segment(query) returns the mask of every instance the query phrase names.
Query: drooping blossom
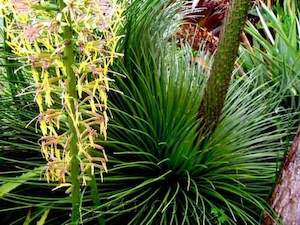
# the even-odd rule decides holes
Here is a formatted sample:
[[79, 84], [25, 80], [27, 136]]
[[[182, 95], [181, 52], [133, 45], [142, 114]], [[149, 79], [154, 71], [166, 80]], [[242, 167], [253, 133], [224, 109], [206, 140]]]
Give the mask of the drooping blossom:
[[33, 43], [39, 36], [42, 29], [42, 26], [38, 24], [34, 24], [36, 25], [30, 25], [25, 27], [24, 31], [24, 35], [28, 40], [31, 43]]
[[17, 13], [29, 13], [30, 9], [30, 1], [28, 0], [12, 0], [12, 4], [14, 7]]

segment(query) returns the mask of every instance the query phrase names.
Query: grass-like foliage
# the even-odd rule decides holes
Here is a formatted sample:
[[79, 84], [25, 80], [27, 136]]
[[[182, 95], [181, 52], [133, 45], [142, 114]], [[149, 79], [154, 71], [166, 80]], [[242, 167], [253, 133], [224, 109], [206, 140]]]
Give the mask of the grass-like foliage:
[[[180, 49], [169, 38], [180, 22], [180, 4], [167, 4], [161, 0], [133, 1], [126, 13], [126, 23], [122, 33], [124, 37], [119, 47], [124, 53], [124, 57], [115, 62], [111, 77], [115, 79], [113, 88], [120, 91], [110, 91], [110, 106], [112, 117], [109, 125], [107, 141], [99, 140], [106, 150], [108, 157], [108, 172], [101, 183], [100, 173], [95, 174], [97, 188], [81, 187], [80, 220], [83, 224], [97, 224], [97, 218], [104, 216], [106, 224], [157, 225], [183, 224], [187, 225], [204, 224], [218, 225], [225, 224], [234, 225], [253, 224], [258, 225], [261, 213], [268, 210], [266, 199], [272, 187], [279, 161], [286, 147], [283, 141], [288, 134], [288, 117], [282, 112], [279, 116], [272, 111], [280, 99], [270, 94], [273, 90], [272, 86], [265, 84], [253, 87], [253, 82], [258, 74], [253, 69], [247, 76], [232, 81], [220, 121], [212, 134], [199, 140], [197, 132], [199, 124], [197, 117], [207, 75], [195, 61], [193, 53], [189, 46]], [[0, 190], [0, 212], [5, 213], [4, 224], [22, 224], [27, 221], [34, 224], [39, 221], [46, 224], [70, 224], [71, 199], [60, 189], [51, 191], [57, 184], [46, 183], [44, 176], [40, 178], [39, 167], [45, 164], [41, 157], [38, 142], [41, 134], [35, 133], [34, 122], [24, 128], [38, 113], [28, 106], [16, 104], [8, 108], [10, 99], [7, 104], [0, 105], [0, 159], [2, 164]]]
[[174, 18], [177, 6], [171, 5], [161, 12], [163, 5], [158, 1], [147, 1], [132, 6], [129, 16], [134, 13], [134, 20], [129, 19], [126, 32], [124, 61], [119, 64], [120, 72], [126, 75], [126, 79], [117, 77], [116, 84], [123, 94], [112, 94], [112, 119], [109, 131], [110, 140], [105, 143], [109, 157], [110, 172], [99, 187], [102, 205], [98, 207], [99, 213], [104, 213], [109, 224], [117, 224], [121, 221], [126, 224], [259, 224], [258, 216], [260, 211], [267, 208], [264, 199], [270, 191], [276, 170], [276, 163], [283, 147], [279, 140], [287, 134], [285, 130], [275, 129], [280, 122], [277, 115], [273, 115], [272, 109], [277, 99], [267, 99], [270, 90], [265, 87], [252, 88], [251, 82], [256, 74], [249, 74], [248, 78], [233, 81], [225, 105], [221, 120], [214, 133], [204, 142], [197, 142], [197, 115], [206, 75], [192, 61], [190, 50], [179, 50], [167, 41], [169, 28], [176, 27], [177, 22]]
[[255, 26], [249, 22], [246, 30], [250, 37], [253, 44], [253, 48], [243, 49], [241, 52], [243, 64], [246, 70], [252, 70], [254, 66], [259, 72], [257, 78], [258, 83], [262, 84], [267, 82], [273, 85], [274, 93], [276, 94], [280, 93], [285, 103], [294, 107], [299, 107], [300, 79], [300, 25], [299, 2], [295, 0], [287, 0], [282, 3], [284, 5], [280, 7], [279, 2], [272, 9], [261, 3], [261, 7], [255, 7], [253, 10], [253, 14], [257, 15], [259, 19], [259, 23]]

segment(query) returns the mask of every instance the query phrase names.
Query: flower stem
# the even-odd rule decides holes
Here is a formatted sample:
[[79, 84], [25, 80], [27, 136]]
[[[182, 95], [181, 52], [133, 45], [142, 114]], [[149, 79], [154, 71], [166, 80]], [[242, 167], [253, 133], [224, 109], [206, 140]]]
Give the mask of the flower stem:
[[238, 50], [240, 42], [240, 36], [246, 21], [248, 11], [250, 7], [250, 0], [231, 0], [230, 7], [226, 17], [222, 33], [221, 33], [219, 45], [216, 53], [214, 57], [214, 60], [208, 81], [205, 90], [202, 102], [201, 103], [199, 113], [201, 124], [199, 135], [201, 137], [212, 132], [215, 128], [222, 112], [227, 93], [230, 83], [235, 61], [237, 57]]
[[[93, 201], [93, 202], [95, 209], [99, 206], [100, 206], [99, 194], [97, 186], [97, 182], [95, 178], [95, 177], [96, 176], [91, 174], [91, 179], [90, 183], [91, 193]], [[105, 221], [103, 215], [101, 215], [97, 217], [97, 221], [99, 225], [105, 225]]]
[[[77, 147], [78, 140], [76, 126], [74, 122], [74, 118], [76, 117], [75, 102], [77, 100], [76, 81], [76, 77], [72, 67], [74, 63], [74, 57], [72, 36], [73, 32], [72, 28], [70, 24], [69, 24], [63, 28], [63, 36], [65, 44], [63, 61], [65, 68], [67, 76], [67, 90], [69, 105], [70, 108], [68, 117], [70, 137], [70, 142], [68, 147], [71, 159], [70, 162], [71, 182], [72, 186], [71, 192], [72, 210], [72, 225], [76, 225], [79, 224], [80, 214], [80, 182], [79, 178], [80, 172], [80, 164], [78, 156], [78, 145]], [[61, 11], [65, 6], [64, 2], [63, 0], [59, 0], [60, 7]], [[71, 21], [69, 15], [68, 16], [67, 20]]]

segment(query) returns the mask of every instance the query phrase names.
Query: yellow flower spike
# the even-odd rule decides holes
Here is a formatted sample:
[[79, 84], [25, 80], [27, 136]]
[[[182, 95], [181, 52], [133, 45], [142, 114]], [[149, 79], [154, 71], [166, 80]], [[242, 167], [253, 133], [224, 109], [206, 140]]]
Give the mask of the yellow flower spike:
[[48, 107], [50, 107], [53, 103], [53, 101], [51, 95], [51, 90], [49, 89], [48, 88], [45, 92], [45, 102]]
[[[39, 125], [44, 138], [41, 144], [41, 152], [48, 162], [47, 169], [45, 173], [46, 180], [64, 183], [69, 181], [71, 158], [69, 150], [71, 132], [60, 131], [60, 122], [63, 127], [69, 127], [70, 120], [65, 118], [70, 114], [71, 122], [75, 127], [76, 135], [80, 137], [79, 144], [80, 150], [78, 156], [81, 166], [81, 182], [85, 184], [89, 181], [88, 167], [94, 175], [94, 169], [99, 168], [102, 177], [103, 171], [107, 171], [106, 165], [97, 165], [93, 161], [90, 151], [95, 148], [99, 149], [95, 140], [98, 135], [103, 135], [105, 139], [108, 120], [106, 112], [107, 106], [107, 93], [109, 89], [108, 68], [113, 63], [113, 59], [118, 55], [115, 51], [118, 40], [117, 31], [122, 24], [122, 8], [113, 0], [107, 0], [109, 6], [103, 9], [103, 6], [95, 7], [99, 2], [86, 0], [82, 1], [74, 0], [64, 0], [67, 6], [59, 12], [49, 11], [34, 6], [38, 4], [46, 4], [46, 1], [24, 1], [28, 2], [27, 11], [23, 12], [21, 7], [15, 8], [12, 1], [0, 0], [0, 16], [5, 18], [8, 25], [5, 29], [9, 38], [8, 44], [11, 48], [14, 54], [29, 64], [36, 89], [35, 100], [40, 110]], [[62, 34], [67, 24], [72, 26], [74, 35], [73, 49], [76, 59], [72, 69], [76, 72], [76, 90], [77, 96], [70, 101], [70, 94], [67, 88], [68, 84], [65, 61], [63, 57], [64, 50], [67, 46]], [[90, 126], [91, 131], [84, 134], [83, 129]], [[104, 161], [108, 161], [103, 148], [102, 149]], [[61, 103], [53, 102], [56, 98], [61, 98]], [[94, 33], [101, 33], [105, 35], [99, 37]], [[60, 184], [59, 188], [65, 186]]]
[[[90, 177], [83, 174], [82, 177], [83, 182], [83, 186], [87, 186], [87, 183], [92, 179]], [[90, 165], [86, 166], [84, 170], [83, 169], [84, 172], [88, 171], [90, 166], [88, 166]]]
[[29, 18], [28, 14], [20, 14], [15, 16], [17, 17], [19, 23], [23, 24], [27, 24], [29, 20]]
[[78, 149], [79, 153], [80, 153], [85, 151], [83, 146], [81, 142], [79, 142], [78, 141], [77, 146], [79, 150]]
[[106, 134], [105, 125], [102, 121], [99, 125], [100, 125], [100, 132], [104, 137], [106, 140]]
[[[107, 60], [104, 60], [103, 71], [104, 76], [106, 77], [106, 76], [108, 72], [108, 68], [109, 64], [105, 61]], [[104, 80], [105, 80], [105, 79], [104, 78]], [[108, 85], [107, 84], [107, 86], [108, 86]]]
[[70, 98], [67, 92], [66, 94], [65, 92], [64, 97], [64, 101], [65, 105], [64, 103], [66, 109], [67, 109], [68, 112], [72, 111], [71, 110], [71, 106], [69, 98], [70, 100]]
[[58, 168], [56, 168], [55, 171], [55, 175], [53, 176], [55, 176], [54, 180], [59, 180], [61, 183], [62, 178], [61, 180], [61, 170]]
[[30, 46], [30, 48], [29, 48], [27, 49], [31, 49], [31, 48], [34, 49], [35, 52], [40, 53], [41, 53], [41, 50], [37, 42], [34, 42], [33, 46], [31, 47], [31, 45], [27, 45]]
[[87, 186], [86, 178], [87, 177], [83, 175], [82, 178], [82, 184], [83, 186]]
[[107, 114], [107, 113], [105, 110], [103, 113], [104, 120], [104, 124], [103, 122], [104, 126], [104, 129], [101, 130], [106, 141], [107, 137], [107, 129], [108, 119], [109, 121]]
[[76, 114], [75, 117], [73, 115], [71, 116], [70, 117], [73, 122], [75, 126], [75, 129], [77, 137], [80, 137], [80, 128], [79, 130], [80, 125], [80, 121], [78, 120]]
[[103, 174], [102, 170], [100, 170], [100, 174], [101, 182], [103, 182]]
[[87, 68], [88, 63], [86, 62], [88, 61], [84, 61], [80, 63], [79, 66], [78, 72], [81, 73], [85, 73]]

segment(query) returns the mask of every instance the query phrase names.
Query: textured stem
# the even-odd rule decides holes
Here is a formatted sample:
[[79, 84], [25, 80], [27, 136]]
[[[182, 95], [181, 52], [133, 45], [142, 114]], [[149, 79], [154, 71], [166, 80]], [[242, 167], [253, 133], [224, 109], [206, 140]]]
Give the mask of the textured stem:
[[231, 81], [231, 77], [238, 51], [240, 40], [240, 36], [246, 21], [248, 11], [250, 7], [250, 0], [232, 0], [230, 4], [229, 10], [225, 19], [223, 30], [221, 34], [218, 48], [214, 58], [214, 60], [208, 81], [205, 90], [202, 102], [201, 103], [199, 111], [199, 116], [201, 123], [199, 134], [201, 136], [213, 132], [221, 114], [228, 89]]
[[[91, 179], [90, 183], [91, 193], [93, 201], [94, 207], [97, 208], [97, 206], [100, 206], [99, 193], [98, 194], [97, 182], [94, 175], [91, 174]], [[97, 217], [97, 220], [99, 225], [105, 225], [105, 221], [103, 215], [101, 215]]]
[[[76, 83], [76, 77], [72, 67], [74, 63], [74, 57], [72, 35], [73, 33], [71, 25], [69, 25], [64, 27], [63, 33], [64, 43], [65, 41], [64, 56], [63, 61], [65, 68], [67, 76], [67, 91], [69, 96], [69, 100], [70, 110], [68, 117], [70, 137], [69, 150], [71, 158], [70, 162], [70, 166], [72, 189], [71, 195], [72, 201], [72, 224], [75, 225], [79, 224], [80, 212], [80, 183], [79, 179], [80, 171], [80, 163], [78, 157], [78, 148], [77, 144], [78, 140], [76, 129], [76, 124], [75, 126], [74, 121], [75, 120], [71, 119], [76, 117], [75, 113], [75, 102], [77, 98]], [[59, 0], [61, 11], [65, 6], [63, 0]], [[70, 22], [70, 18], [68, 15], [68, 19]]]

